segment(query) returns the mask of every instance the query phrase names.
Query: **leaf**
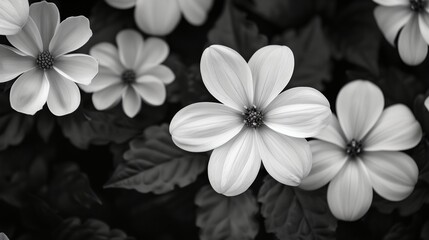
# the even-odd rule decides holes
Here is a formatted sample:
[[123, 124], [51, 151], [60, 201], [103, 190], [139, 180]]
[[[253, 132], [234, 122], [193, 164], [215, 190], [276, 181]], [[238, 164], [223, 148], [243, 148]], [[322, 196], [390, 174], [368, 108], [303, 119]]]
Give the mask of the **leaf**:
[[281, 240], [297, 239], [314, 240], [320, 240], [335, 239], [335, 233], [337, 225], [337, 221], [330, 212], [326, 201], [325, 192], [314, 191], [308, 192], [292, 187], [287, 186], [279, 183], [270, 177], [266, 177], [258, 195], [258, 201], [262, 204], [261, 213], [265, 220], [266, 232], [273, 233]]
[[219, 44], [227, 46], [236, 50], [248, 61], [254, 52], [268, 43], [267, 37], [259, 33], [257, 25], [253, 22], [246, 19], [246, 14], [236, 8], [230, 0], [226, 0], [224, 6], [223, 12], [217, 21], [214, 28], [208, 33], [208, 38], [209, 44]]
[[216, 193], [210, 186], [205, 186], [200, 190], [195, 199], [195, 204], [198, 206], [196, 224], [200, 229], [200, 240], [245, 240], [254, 239], [259, 230], [259, 225], [257, 219], [257, 213], [259, 208], [256, 199], [250, 190], [247, 191], [237, 196], [229, 197]]
[[292, 49], [295, 59], [295, 67], [293, 75], [288, 87], [305, 86], [312, 87], [322, 91], [324, 87], [323, 81], [329, 80], [332, 78], [331, 69], [331, 55], [329, 43], [322, 28], [321, 18], [317, 17], [311, 20], [307, 25], [297, 30], [289, 30], [280, 35], [275, 37], [272, 41], [273, 44], [286, 45]]
[[397, 223], [391, 227], [387, 233], [383, 238], [383, 240], [414, 240], [418, 238], [416, 233], [414, 232], [413, 231], [411, 227], [406, 225], [402, 223]]
[[175, 186], [184, 187], [194, 182], [199, 174], [203, 172], [206, 168], [208, 157], [204, 155], [186, 152], [175, 146], [168, 131], [168, 125], [165, 124], [160, 126], [153, 126], [146, 129], [143, 135], [132, 140], [129, 145], [129, 150], [123, 154], [125, 161], [118, 166], [105, 187], [110, 188], [108, 187], [131, 189], [144, 193], [152, 192], [156, 194], [161, 194], [173, 190]]

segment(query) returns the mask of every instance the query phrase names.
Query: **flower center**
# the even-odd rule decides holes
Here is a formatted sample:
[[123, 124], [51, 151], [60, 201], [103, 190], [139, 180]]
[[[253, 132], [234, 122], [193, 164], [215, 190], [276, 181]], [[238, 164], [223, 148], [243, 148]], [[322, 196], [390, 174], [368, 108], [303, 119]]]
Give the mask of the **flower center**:
[[424, 11], [427, 5], [427, 0], [410, 0], [410, 6], [411, 10], [418, 12]]
[[362, 142], [358, 141], [354, 139], [353, 139], [347, 144], [346, 148], [346, 152], [349, 156], [354, 157], [355, 157], [362, 153], [363, 151], [363, 147]]
[[125, 70], [122, 74], [121, 78], [123, 82], [127, 84], [131, 84], [131, 83], [135, 82], [136, 78], [136, 75], [134, 71], [132, 70]]
[[39, 68], [43, 70], [47, 70], [52, 68], [54, 65], [54, 58], [49, 51], [44, 51], [38, 55], [36, 59], [36, 63]]
[[247, 127], [256, 128], [260, 127], [263, 123], [263, 116], [262, 112], [257, 109], [256, 106], [252, 106], [251, 108], [245, 107], [245, 111], [243, 114], [243, 121], [244, 123]]

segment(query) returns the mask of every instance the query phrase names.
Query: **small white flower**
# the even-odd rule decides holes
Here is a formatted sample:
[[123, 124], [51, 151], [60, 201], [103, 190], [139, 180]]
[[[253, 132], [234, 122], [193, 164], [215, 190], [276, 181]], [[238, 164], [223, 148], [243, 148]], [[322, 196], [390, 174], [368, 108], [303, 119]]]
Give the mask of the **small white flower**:
[[197, 26], [202, 25], [206, 20], [208, 13], [213, 3], [213, 0], [105, 0], [108, 4], [116, 8], [123, 9], [131, 8], [135, 6], [135, 19], [138, 26], [144, 32], [154, 35], [166, 35], [173, 31], [180, 21], [182, 13], [185, 19], [191, 24]]
[[399, 151], [411, 148], [418, 144], [422, 136], [422, 131], [420, 126], [409, 109], [401, 104], [392, 105], [384, 110], [384, 99], [381, 90], [375, 85], [367, 81], [358, 80], [348, 84], [342, 88], [337, 98], [336, 105], [338, 119], [333, 115], [330, 125], [314, 138], [320, 139], [310, 141], [311, 148], [313, 155], [313, 166], [309, 175], [302, 181], [301, 188], [308, 190], [317, 189], [330, 182], [328, 189], [328, 204], [335, 217], [342, 220], [352, 221], [361, 218], [368, 210], [371, 204], [373, 195], [373, 189], [381, 196], [391, 201], [399, 201], [404, 199], [412, 192], [418, 176], [418, 167], [411, 157]]
[[29, 15], [29, 7], [28, 0], [0, 0], [0, 35], [13, 35], [19, 32], [26, 23], [28, 19]]
[[377, 23], [386, 38], [392, 46], [394, 46], [396, 37], [399, 32], [398, 42], [397, 42], [399, 54], [402, 60], [409, 65], [418, 65], [425, 59], [428, 51], [429, 37], [429, 7], [428, 0], [372, 0], [381, 5], [375, 8], [374, 14]]
[[158, 106], [163, 104], [166, 98], [166, 89], [165, 84], [171, 83], [175, 77], [173, 72], [167, 67], [161, 64], [167, 57], [169, 53], [169, 47], [163, 40], [156, 38], [148, 38], [145, 42], [142, 36], [136, 31], [131, 30], [122, 30], [116, 37], [118, 48], [109, 43], [101, 43], [96, 45], [91, 49], [90, 54], [99, 60], [100, 66], [100, 71], [90, 85], [80, 87], [87, 92], [95, 92], [92, 96], [93, 103], [96, 109], [100, 110], [104, 110], [117, 104], [122, 98], [122, 106], [127, 116], [133, 117], [140, 111], [142, 98], [147, 103], [151, 105]]
[[267, 46], [257, 51], [252, 57], [248, 63], [235, 51], [227, 47], [216, 45], [212, 45], [204, 51], [201, 61], [201, 72], [203, 81], [209, 92], [222, 103], [211, 103], [205, 102], [189, 105], [178, 112], [171, 121], [170, 132], [176, 145], [185, 150], [193, 152], [202, 152], [214, 149], [211, 155], [208, 167], [208, 174], [211, 185], [219, 193], [229, 196], [237, 195], [247, 190], [257, 176], [262, 161], [269, 174], [278, 181], [286, 185], [297, 186], [309, 172], [311, 168], [311, 153], [308, 142], [304, 138], [314, 136], [328, 124], [331, 113], [328, 100], [318, 91], [307, 87], [293, 88], [280, 93], [287, 85], [292, 75], [294, 66], [294, 59], [292, 51], [287, 46]]

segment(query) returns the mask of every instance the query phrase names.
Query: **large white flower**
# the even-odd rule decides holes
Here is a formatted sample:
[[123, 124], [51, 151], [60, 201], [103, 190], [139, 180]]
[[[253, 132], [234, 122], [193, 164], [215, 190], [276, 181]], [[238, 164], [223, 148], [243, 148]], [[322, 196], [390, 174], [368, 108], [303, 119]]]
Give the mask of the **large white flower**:
[[127, 116], [133, 117], [140, 111], [142, 98], [147, 103], [151, 105], [158, 106], [163, 104], [166, 98], [166, 89], [165, 84], [171, 83], [175, 77], [173, 72], [167, 67], [161, 64], [167, 57], [169, 53], [169, 47], [163, 40], [156, 38], [148, 38], [145, 42], [142, 36], [136, 31], [131, 30], [122, 30], [116, 37], [118, 48], [109, 43], [101, 43], [96, 45], [91, 49], [90, 54], [99, 60], [100, 66], [100, 71], [90, 85], [80, 87], [87, 92], [94, 92], [92, 98], [94, 106], [99, 110], [103, 110], [111, 107], [117, 104], [122, 98], [122, 106]]
[[317, 90], [306, 87], [293, 88], [280, 93], [287, 85], [292, 75], [294, 66], [294, 59], [292, 51], [287, 46], [267, 46], [259, 50], [253, 55], [248, 63], [235, 51], [224, 46], [212, 45], [204, 51], [201, 61], [201, 72], [203, 81], [209, 92], [222, 103], [209, 103], [205, 102], [189, 105], [178, 112], [171, 121], [170, 132], [176, 145], [185, 150], [193, 152], [202, 152], [214, 149], [211, 155], [208, 167], [208, 174], [211, 185], [219, 193], [230, 196], [242, 193], [251, 185], [258, 173], [262, 161], [269, 174], [278, 181], [286, 185], [297, 186], [309, 172], [311, 168], [311, 152], [306, 137], [312, 137], [328, 124], [331, 114], [329, 103], [325, 97]]
[[184, 17], [190, 24], [198, 26], [203, 24], [207, 18], [208, 12], [213, 4], [213, 0], [105, 0], [108, 4], [116, 8], [123, 9], [131, 8], [135, 6], [135, 19], [138, 26], [144, 32], [154, 35], [166, 35], [173, 31], [179, 22], [183, 13]]
[[429, 5], [427, 0], [372, 0], [375, 2], [381, 5], [381, 6], [376, 7], [374, 13], [376, 21], [384, 35], [391, 45], [394, 46], [396, 37], [399, 32], [398, 42], [397, 42], [399, 54], [401, 58], [406, 64], [413, 65], [418, 65], [425, 59], [428, 51], [429, 37]]
[[51, 112], [59, 116], [71, 113], [80, 105], [80, 94], [79, 89], [75, 83], [89, 84], [98, 71], [98, 63], [93, 57], [82, 54], [66, 54], [83, 46], [92, 35], [88, 19], [82, 16], [76, 17], [69, 17], [60, 23], [59, 11], [55, 4], [44, 1], [30, 5], [30, 16], [22, 31], [15, 35], [7, 36], [8, 41], [17, 49], [0, 44], [0, 82], [8, 81], [18, 77], [11, 89], [10, 96], [11, 106], [17, 111], [27, 114], [34, 114], [42, 108], [46, 102]]
[[367, 81], [358, 80], [348, 84], [342, 88], [337, 98], [336, 105], [338, 119], [333, 115], [330, 125], [314, 138], [320, 139], [310, 141], [311, 148], [313, 155], [313, 166], [309, 175], [302, 181], [301, 188], [308, 190], [317, 189], [330, 182], [328, 189], [328, 203], [332, 212], [338, 219], [350, 221], [357, 220], [367, 212], [371, 204], [373, 195], [373, 189], [381, 196], [392, 201], [399, 201], [405, 198], [412, 192], [418, 176], [417, 166], [411, 157], [399, 151], [411, 148], [418, 144], [422, 136], [422, 131], [420, 126], [409, 109], [401, 104], [392, 105], [384, 110], [384, 99], [381, 90], [375, 85]]
[[28, 0], [0, 0], [0, 35], [13, 35], [19, 32], [26, 23], [28, 19], [29, 15], [29, 7]]

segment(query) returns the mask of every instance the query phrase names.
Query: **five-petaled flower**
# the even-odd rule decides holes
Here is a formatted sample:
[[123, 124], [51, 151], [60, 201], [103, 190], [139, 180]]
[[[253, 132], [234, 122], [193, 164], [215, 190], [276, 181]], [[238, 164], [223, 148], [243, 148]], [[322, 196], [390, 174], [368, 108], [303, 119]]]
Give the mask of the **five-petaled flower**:
[[75, 83], [89, 84], [98, 71], [98, 63], [92, 56], [81, 54], [66, 54], [83, 46], [92, 35], [87, 18], [82, 16], [76, 17], [69, 17], [60, 23], [59, 11], [55, 4], [44, 1], [30, 5], [30, 17], [20, 33], [6, 37], [15, 48], [0, 45], [0, 83], [19, 77], [12, 85], [10, 96], [11, 106], [17, 111], [27, 114], [34, 114], [42, 108], [46, 102], [51, 112], [56, 115], [60, 116], [68, 114], [76, 110], [80, 103], [80, 91]]
[[384, 98], [380, 89], [375, 85], [367, 81], [358, 80], [348, 84], [342, 88], [337, 98], [336, 105], [338, 119], [333, 115], [330, 125], [326, 128], [310, 142], [313, 158], [313, 166], [309, 175], [304, 178], [300, 187], [307, 190], [312, 190], [320, 188], [329, 182], [327, 197], [329, 206], [332, 212], [338, 219], [352, 221], [361, 218], [368, 210], [371, 204], [373, 195], [373, 189], [381, 196], [391, 201], [399, 201], [404, 199], [412, 192], [417, 181], [418, 173], [417, 165], [411, 157], [399, 151], [411, 148], [418, 144], [422, 136], [422, 131], [420, 126], [409, 109], [400, 103], [387, 107], [383, 112], [384, 104]]
[[305, 138], [318, 134], [329, 122], [331, 113], [328, 100], [318, 91], [307, 87], [293, 88], [280, 93], [286, 86], [291, 78], [294, 66], [294, 59], [292, 51], [287, 46], [267, 46], [260, 49], [253, 55], [248, 63], [235, 51], [224, 46], [212, 45], [204, 51], [201, 61], [201, 72], [203, 81], [209, 92], [222, 103], [211, 103], [205, 102], [192, 104], [179, 111], [172, 120], [170, 126], [170, 132], [176, 145], [185, 150], [193, 152], [202, 152], [214, 149], [209, 160], [208, 174], [211, 185], [219, 193], [229, 196], [237, 195], [247, 190], [256, 177], [260, 168], [261, 160], [269, 174], [278, 181], [286, 185], [297, 186], [309, 172], [311, 168], [311, 151], [308, 143]]
[[376, 7], [374, 13], [376, 21], [388, 42], [394, 46], [396, 37], [399, 33], [397, 44], [400, 57], [407, 65], [418, 65], [425, 59], [428, 51], [429, 37], [429, 7], [428, 0], [372, 0], [375, 2], [381, 5], [381, 6]]
[[0, 0], [0, 35], [13, 35], [19, 32], [26, 23], [28, 19], [29, 15], [29, 7], [28, 0]]
[[207, 18], [208, 12], [213, 4], [213, 0], [105, 0], [108, 4], [116, 8], [123, 9], [131, 8], [135, 6], [135, 20], [139, 28], [145, 32], [154, 35], [166, 35], [173, 31], [180, 21], [182, 13], [187, 21], [193, 25], [199, 26], [203, 24]]
[[118, 48], [109, 43], [100, 43], [96, 45], [91, 49], [90, 54], [99, 60], [100, 66], [99, 74], [95, 78], [90, 85], [81, 85], [82, 89], [87, 92], [94, 92], [92, 98], [94, 106], [99, 110], [103, 110], [111, 107], [117, 104], [122, 98], [122, 103], [123, 109], [127, 116], [133, 117], [140, 111], [142, 98], [147, 103], [151, 105], [158, 106], [163, 104], [166, 98], [166, 89], [165, 84], [171, 83], [175, 77], [173, 72], [167, 67], [161, 64], [167, 57], [169, 53], [169, 47], [163, 40], [156, 38], [148, 38], [145, 42], [142, 36], [136, 31], [131, 30], [124, 30], [117, 34], [116, 40]]

